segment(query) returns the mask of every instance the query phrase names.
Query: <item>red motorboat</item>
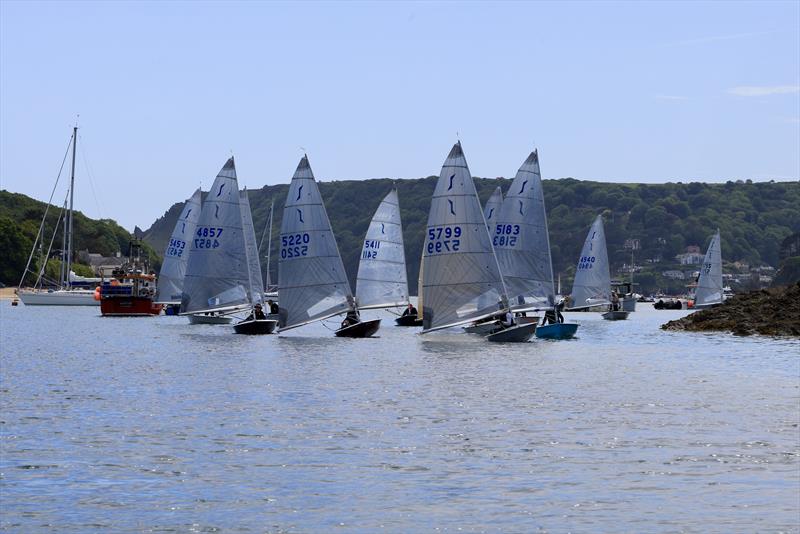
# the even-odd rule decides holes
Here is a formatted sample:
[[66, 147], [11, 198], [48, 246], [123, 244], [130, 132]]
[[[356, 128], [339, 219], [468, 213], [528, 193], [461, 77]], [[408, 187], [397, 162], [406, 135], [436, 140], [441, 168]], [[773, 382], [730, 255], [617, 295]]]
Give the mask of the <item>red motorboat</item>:
[[147, 257], [142, 254], [142, 246], [140, 240], [133, 240], [130, 245], [129, 261], [113, 271], [111, 279], [103, 282], [101, 286], [95, 290], [95, 298], [100, 300], [101, 312], [102, 316], [144, 316], [159, 315], [162, 309], [162, 304], [153, 303], [156, 292], [156, 278], [154, 272], [150, 271]]

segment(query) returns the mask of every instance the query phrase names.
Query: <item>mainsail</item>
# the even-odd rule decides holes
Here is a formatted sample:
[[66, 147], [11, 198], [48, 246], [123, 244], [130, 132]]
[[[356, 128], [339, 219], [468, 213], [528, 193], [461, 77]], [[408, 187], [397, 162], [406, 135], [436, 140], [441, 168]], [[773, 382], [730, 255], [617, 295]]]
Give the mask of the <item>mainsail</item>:
[[609, 264], [605, 237], [602, 216], [598, 215], [591, 227], [584, 243], [577, 267], [569, 308], [574, 309], [585, 308], [597, 305], [610, 304], [611, 293]]
[[500, 186], [497, 186], [495, 190], [487, 201], [484, 210], [484, 216], [491, 234], [504, 201], [502, 190]]
[[355, 304], [339, 252], [322, 199], [307, 158], [305, 155], [300, 161], [290, 184], [281, 224], [278, 284], [279, 302], [279, 324], [282, 331], [339, 314], [355, 308]]
[[246, 189], [240, 192], [240, 208], [242, 220], [242, 226], [248, 265], [248, 273], [249, 283], [248, 292], [250, 296], [249, 300], [253, 304], [263, 304], [263, 281], [261, 273], [261, 269], [252, 216], [251, 209]]
[[197, 222], [200, 216], [201, 206], [201, 191], [199, 187], [192, 196], [187, 200], [175, 226], [164, 254], [164, 259], [159, 273], [157, 289], [156, 302], [164, 304], [180, 304], [191, 241], [194, 237]]
[[248, 305], [250, 301], [248, 292], [250, 284], [239, 193], [234, 162], [232, 156], [225, 164], [217, 176], [204, 202], [194, 235], [189, 242], [189, 260], [187, 265], [180, 314], [186, 314], [228, 310]]
[[723, 299], [722, 265], [721, 254], [721, 247], [720, 232], [718, 228], [709, 245], [701, 268], [697, 286], [695, 293], [694, 303], [695, 307], [701, 307], [721, 303]]
[[490, 233], [506, 287], [511, 309], [519, 309], [549, 307], [554, 304], [553, 274], [543, 192], [537, 151], [533, 151], [519, 169], [508, 191], [499, 214], [494, 225], [490, 225]]
[[423, 255], [423, 289], [425, 300], [423, 311], [423, 324], [424, 332], [450, 327], [490, 316], [507, 307], [505, 292], [500, 271], [471, 175], [459, 141], [452, 149], [443, 165], [431, 202]]
[[368, 228], [361, 252], [356, 287], [356, 296], [359, 309], [395, 307], [409, 303], [406, 268], [400, 211], [397, 190], [393, 189], [386, 196], [379, 205]]

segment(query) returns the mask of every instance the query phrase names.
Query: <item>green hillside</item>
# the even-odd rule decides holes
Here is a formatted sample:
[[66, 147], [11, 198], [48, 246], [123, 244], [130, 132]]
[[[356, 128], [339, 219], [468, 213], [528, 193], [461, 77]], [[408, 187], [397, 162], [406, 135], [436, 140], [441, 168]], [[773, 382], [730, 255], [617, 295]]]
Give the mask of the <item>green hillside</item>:
[[[603, 213], [613, 276], [624, 262], [630, 262], [630, 251], [624, 249], [625, 239], [638, 239], [641, 247], [635, 254], [635, 263], [644, 270], [635, 276], [643, 291], [668, 290], [679, 292], [685, 283], [666, 280], [660, 273], [675, 264], [674, 257], [693, 244], [704, 249], [717, 226], [721, 229], [724, 262], [741, 261], [754, 266], [764, 264], [777, 267], [780, 242], [787, 236], [800, 230], [800, 182], [729, 182], [722, 184], [687, 183], [651, 184], [619, 184], [562, 179], [543, 181], [548, 214], [554, 271], [563, 275], [562, 282], [569, 284], [589, 225], [598, 213]], [[411, 294], [415, 293], [422, 242], [436, 176], [422, 179], [400, 180], [381, 179], [325, 182], [319, 184], [347, 271], [354, 285], [362, 242], [372, 215], [383, 197], [396, 183], [400, 199]], [[277, 258], [279, 232], [283, 205], [288, 188], [288, 184], [250, 190], [249, 195], [258, 238], [267, 219], [271, 199], [275, 201], [272, 249], [272, 259]], [[145, 239], [157, 250], [163, 250], [182, 207], [181, 203], [174, 205], [145, 232]], [[483, 203], [498, 184], [506, 191], [511, 180], [476, 178], [475, 183]], [[277, 261], [271, 264], [272, 279], [277, 281]]]
[[[47, 204], [23, 195], [2, 190], [0, 194], [0, 281], [8, 285], [17, 285], [22, 274], [43, 217]], [[91, 252], [111, 256], [118, 252], [127, 254], [131, 234], [111, 219], [92, 220], [76, 210], [74, 220], [73, 245], [76, 251], [87, 249]], [[51, 206], [44, 227], [45, 242], [43, 246], [46, 251], [59, 217], [60, 207]], [[61, 250], [63, 225], [63, 221], [53, 241], [52, 251]], [[91, 270], [87, 271], [88, 267], [76, 264], [75, 273], [91, 275]], [[147, 246], [151, 260], [158, 264], [161, 257]], [[48, 271], [57, 271], [57, 267], [48, 266]], [[34, 283], [30, 278], [25, 282]]]

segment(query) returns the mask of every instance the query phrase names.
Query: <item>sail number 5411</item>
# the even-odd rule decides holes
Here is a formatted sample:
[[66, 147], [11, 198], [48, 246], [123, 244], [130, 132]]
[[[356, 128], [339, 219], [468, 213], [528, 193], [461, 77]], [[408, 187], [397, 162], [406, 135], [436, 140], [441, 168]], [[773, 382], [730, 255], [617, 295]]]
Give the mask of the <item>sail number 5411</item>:
[[443, 226], [445, 227], [431, 228], [428, 229], [428, 240], [426, 248], [428, 254], [435, 254], [459, 251], [460, 245], [460, 238], [462, 234], [462, 230], [460, 226]]
[[281, 235], [281, 252], [280, 250], [281, 259], [288, 259], [307, 256], [308, 252], [308, 245], [310, 242], [310, 236], [307, 232], [301, 234]]

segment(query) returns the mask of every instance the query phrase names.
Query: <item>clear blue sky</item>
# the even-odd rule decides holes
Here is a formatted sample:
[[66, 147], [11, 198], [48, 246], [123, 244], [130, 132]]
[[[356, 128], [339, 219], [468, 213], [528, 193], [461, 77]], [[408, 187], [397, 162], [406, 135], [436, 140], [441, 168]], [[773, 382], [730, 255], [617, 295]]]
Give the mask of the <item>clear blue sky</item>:
[[83, 156], [79, 156], [77, 207], [90, 216], [113, 217], [126, 227], [147, 226], [173, 203], [188, 197], [201, 181], [206, 189], [232, 150], [242, 184], [252, 188], [288, 182], [305, 147], [318, 180], [436, 175], [458, 132], [474, 176], [512, 176], [534, 146], [539, 147], [544, 177], [637, 182], [755, 180], [798, 180], [800, 172], [800, 2], [566, 2], [503, 3], [32, 2], [1, 1], [0, 10], [0, 187], [47, 200], [76, 114], [80, 113], [81, 139], [96, 195], [87, 183]]

